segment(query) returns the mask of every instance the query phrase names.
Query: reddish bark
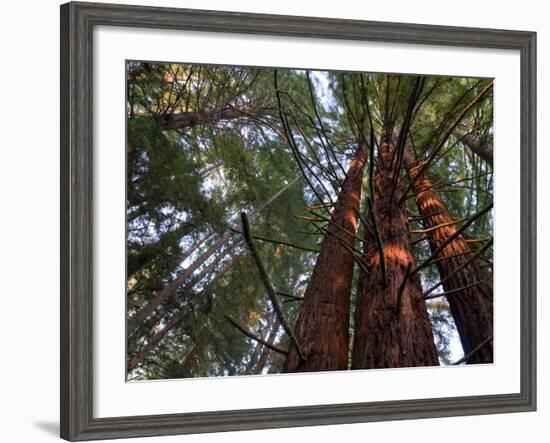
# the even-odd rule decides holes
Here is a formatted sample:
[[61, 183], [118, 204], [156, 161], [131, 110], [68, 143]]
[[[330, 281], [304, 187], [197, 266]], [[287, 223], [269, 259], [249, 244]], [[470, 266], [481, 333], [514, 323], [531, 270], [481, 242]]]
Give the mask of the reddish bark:
[[295, 333], [306, 358], [305, 362], [301, 360], [295, 346], [291, 346], [282, 372], [296, 372], [338, 370], [348, 369], [349, 329], [349, 317], [350, 297], [354, 263], [354, 258], [350, 249], [355, 243], [354, 235], [357, 227], [363, 172], [368, 150], [363, 146], [359, 146], [349, 167], [336, 204], [331, 217], [331, 222], [327, 228], [327, 234], [323, 243], [309, 283], [295, 328]]
[[376, 225], [384, 251], [385, 263], [386, 285], [383, 277], [380, 249], [377, 245], [374, 227], [365, 228], [364, 257], [369, 268], [368, 273], [362, 272], [359, 280], [355, 313], [355, 329], [352, 360], [352, 369], [387, 368], [439, 365], [431, 325], [419, 281], [418, 276], [409, 276], [408, 270], [415, 268], [415, 260], [412, 254], [408, 220], [404, 205], [399, 202], [403, 192], [399, 177], [394, 183], [394, 167], [391, 163], [394, 149], [394, 141], [388, 141], [385, 136], [381, 141], [379, 149], [379, 168], [374, 180], [374, 206], [376, 217]]
[[[474, 260], [468, 265], [464, 266], [472, 257], [472, 253], [463, 235], [459, 235], [442, 249], [440, 253], [435, 257], [444, 291], [454, 291], [447, 298], [460, 338], [466, 356], [485, 340], [486, 344], [467, 359], [467, 363], [493, 363], [493, 340], [486, 340], [493, 335], [493, 295], [492, 284], [486, 280], [486, 275], [481, 271], [478, 261]], [[408, 168], [409, 175], [413, 183], [412, 189], [415, 194], [416, 202], [420, 214], [423, 218], [424, 227], [429, 230], [428, 235], [432, 251], [436, 250], [446, 239], [455, 234], [458, 228], [453, 222], [445, 205], [433, 188], [430, 180], [424, 176], [418, 177], [419, 166], [409, 161]], [[475, 282], [483, 282], [472, 287]], [[468, 286], [465, 290], [455, 291]]]

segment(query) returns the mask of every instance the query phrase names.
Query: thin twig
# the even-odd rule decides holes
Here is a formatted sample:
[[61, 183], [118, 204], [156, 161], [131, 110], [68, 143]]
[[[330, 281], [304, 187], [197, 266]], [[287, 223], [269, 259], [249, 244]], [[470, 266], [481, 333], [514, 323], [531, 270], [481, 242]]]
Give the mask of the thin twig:
[[289, 298], [293, 300], [300, 301], [304, 300], [304, 297], [297, 296], [290, 294], [278, 291], [276, 291], [276, 294], [283, 297]]
[[[416, 80], [413, 90], [409, 98], [408, 106], [403, 124], [401, 128], [396, 147], [394, 144], [394, 150], [391, 164], [394, 168], [392, 179], [392, 186], [390, 196], [390, 204], [393, 200], [394, 194], [396, 189], [403, 160], [406, 136], [410, 126], [412, 113], [424, 85], [424, 77], [419, 76]], [[392, 163], [395, 155], [397, 161], [395, 165]]]
[[245, 335], [270, 349], [279, 353], [287, 355], [288, 351], [281, 348], [255, 335], [244, 327], [228, 316], [224, 315], [225, 318], [237, 329]]
[[328, 222], [329, 226], [333, 226], [344, 233], [351, 236], [356, 240], [362, 243], [365, 243], [365, 240], [356, 235], [355, 233], [341, 226], [332, 220], [327, 217], [321, 215], [311, 210], [308, 210], [308, 212], [319, 218], [317, 219], [311, 219], [310, 221], [314, 222], [315, 221], [323, 221]]
[[[265, 237], [254, 235], [252, 238], [259, 241], [282, 245], [297, 249], [303, 250], [303, 251], [319, 253], [320, 251], [317, 249], [307, 247], [295, 244], [290, 242], [279, 240], [270, 239]], [[242, 232], [233, 228], [229, 228], [234, 232], [242, 234]]]
[[340, 243], [351, 253], [354, 260], [363, 271], [368, 274], [368, 264], [364, 263], [362, 257], [362, 253], [358, 251], [353, 247], [348, 244], [341, 236], [334, 232], [330, 232], [325, 228], [320, 227], [314, 223], [313, 223], [316, 228], [327, 236], [331, 235], [335, 236]]
[[470, 225], [487, 212], [493, 208], [493, 202], [477, 213], [472, 216], [461, 228], [456, 231], [450, 236], [437, 248], [433, 252], [427, 260], [422, 264], [417, 267], [412, 273], [414, 274], [425, 267], [449, 244], [465, 231]]
[[442, 214], [442, 211], [436, 211], [434, 212], [429, 214], [423, 215], [410, 214], [409, 216], [409, 220], [412, 221], [420, 221], [430, 217]]
[[464, 218], [459, 220], [448, 222], [442, 223], [438, 225], [429, 228], [416, 230], [410, 230], [410, 233], [413, 234], [429, 233], [429, 232], [445, 227], [450, 226], [461, 223], [467, 220], [467, 218]]
[[435, 290], [438, 287], [460, 272], [476, 259], [476, 258], [488, 249], [493, 243], [493, 238], [490, 241], [472, 255], [467, 261], [457, 268], [443, 279], [440, 280], [440, 282], [433, 286], [424, 293], [425, 297]]
[[437, 298], [444, 296], [446, 297], [472, 288], [485, 283], [491, 280], [492, 280], [492, 276], [487, 278], [473, 283], [460, 288], [458, 288], [440, 293], [431, 295], [424, 297], [424, 300], [427, 300]]
[[290, 148], [298, 166], [300, 171], [306, 182], [309, 186], [321, 203], [323, 200], [309, 179], [303, 168], [299, 155], [298, 156], [299, 151], [296, 144], [293, 134], [287, 119], [285, 115], [282, 103], [281, 96], [281, 92], [278, 88], [277, 73], [277, 69], [274, 70], [274, 83], [279, 114], [282, 123], [286, 141]]
[[454, 123], [452, 123], [442, 139], [436, 147], [423, 163], [418, 172], [415, 178], [411, 179], [400, 200], [401, 202], [408, 196], [408, 193], [414, 183], [427, 169], [435, 159], [440, 150], [444, 147], [445, 143], [456, 127], [470, 110], [492, 89], [493, 83], [491, 82], [464, 108]]
[[493, 340], [493, 335], [491, 335], [484, 340], [470, 352], [466, 355], [457, 361], [451, 364], [454, 365], [459, 365], [465, 362], [486, 345], [491, 341]]

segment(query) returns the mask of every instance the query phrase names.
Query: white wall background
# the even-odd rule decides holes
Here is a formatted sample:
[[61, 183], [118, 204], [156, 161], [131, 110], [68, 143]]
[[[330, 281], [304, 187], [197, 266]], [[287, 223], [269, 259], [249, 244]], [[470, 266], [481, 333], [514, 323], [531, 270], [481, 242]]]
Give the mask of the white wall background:
[[[1, 139], [0, 174], [0, 295], [2, 301], [0, 315], [0, 403], [1, 413], [0, 439], [9, 443], [55, 441], [58, 435], [59, 385], [58, 315], [59, 295], [59, 164], [59, 2], [54, 0], [7, 2], [1, 7], [0, 128]], [[333, 426], [144, 439], [149, 442], [254, 442], [359, 440], [364, 441], [452, 442], [489, 440], [502, 442], [523, 440], [542, 441], [550, 416], [550, 389], [546, 374], [550, 368], [550, 349], [545, 344], [550, 330], [542, 316], [549, 311], [550, 303], [544, 297], [550, 286], [543, 278], [550, 261], [549, 231], [542, 228], [550, 216], [550, 201], [543, 192], [550, 186], [550, 176], [542, 172], [542, 165], [550, 161], [549, 136], [544, 127], [550, 118], [550, 87], [543, 80], [550, 72], [550, 15], [545, 9], [545, 2], [533, 0], [489, 2], [471, 0], [449, 3], [432, 0], [386, 0], [382, 2], [281, 0], [261, 3], [250, 0], [191, 0], [131, 1], [117, 0], [124, 3], [331, 17], [529, 30], [538, 31], [538, 46], [539, 196], [539, 307], [539, 412], [531, 413]]]

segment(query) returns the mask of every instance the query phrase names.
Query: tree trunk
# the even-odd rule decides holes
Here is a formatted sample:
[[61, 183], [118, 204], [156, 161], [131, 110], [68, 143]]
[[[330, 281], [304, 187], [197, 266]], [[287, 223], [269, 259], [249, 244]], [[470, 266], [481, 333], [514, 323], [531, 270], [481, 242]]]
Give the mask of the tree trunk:
[[[493, 333], [493, 295], [492, 284], [486, 281], [486, 277], [480, 269], [478, 261], [474, 260], [465, 266], [466, 262], [472, 258], [472, 253], [462, 234], [457, 236], [435, 257], [444, 291], [453, 291], [470, 286], [463, 290], [449, 294], [447, 298], [461, 341], [464, 353], [468, 354], [485, 340], [486, 344], [467, 359], [467, 363], [491, 363], [493, 359], [493, 345], [492, 340], [487, 340]], [[407, 168], [413, 184], [412, 189], [416, 196], [416, 202], [419, 212], [423, 219], [425, 229], [429, 229], [428, 236], [432, 251], [436, 250], [446, 239], [455, 234], [458, 229], [451, 218], [445, 205], [433, 189], [431, 181], [423, 176], [418, 177], [418, 170], [420, 166], [408, 160]], [[479, 285], [471, 286], [475, 282], [481, 282]]]
[[282, 372], [294, 372], [344, 370], [348, 368], [349, 330], [349, 318], [350, 296], [354, 264], [354, 258], [351, 249], [354, 245], [358, 218], [363, 172], [368, 150], [360, 144], [351, 162], [328, 226], [326, 235], [319, 254], [308, 286], [304, 295], [304, 301], [295, 328], [295, 334], [307, 360], [302, 361], [295, 346], [291, 345]]
[[239, 108], [231, 107], [215, 110], [175, 113], [164, 116], [164, 120], [162, 123], [164, 129], [179, 129], [192, 127], [200, 125], [208, 125], [220, 122], [247, 118], [247, 114], [252, 114], [256, 116], [260, 116], [264, 114], [265, 110], [250, 106]]
[[[409, 277], [409, 271], [415, 267], [415, 260], [411, 250], [408, 219], [404, 205], [399, 202], [403, 192], [398, 174], [394, 177], [394, 167], [392, 160], [395, 142], [383, 134], [379, 149], [378, 172], [374, 179], [374, 203], [375, 225], [365, 227], [364, 257], [368, 268], [368, 273], [362, 272], [358, 285], [357, 300], [355, 312], [355, 329], [352, 360], [352, 369], [388, 368], [422, 366], [434, 366], [439, 364], [430, 321], [421, 288], [418, 276]], [[384, 262], [380, 263], [383, 249]]]
[[462, 142], [465, 145], [482, 159], [486, 161], [493, 168], [493, 144], [491, 141], [477, 137], [469, 133], [465, 132], [455, 129], [454, 132], [455, 134]]

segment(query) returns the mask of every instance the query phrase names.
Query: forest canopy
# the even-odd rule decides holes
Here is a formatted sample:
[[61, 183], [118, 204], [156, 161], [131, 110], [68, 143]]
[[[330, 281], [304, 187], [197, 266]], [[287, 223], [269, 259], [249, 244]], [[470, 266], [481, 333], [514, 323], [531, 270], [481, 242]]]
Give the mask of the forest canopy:
[[484, 363], [493, 362], [492, 236], [493, 232], [493, 92], [491, 79], [145, 62], [127, 62], [127, 205], [126, 209], [127, 287], [127, 380], [135, 380]]

